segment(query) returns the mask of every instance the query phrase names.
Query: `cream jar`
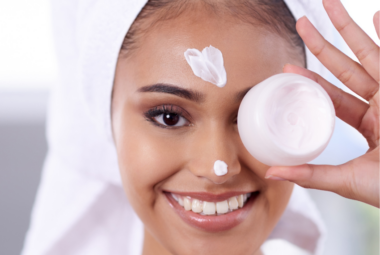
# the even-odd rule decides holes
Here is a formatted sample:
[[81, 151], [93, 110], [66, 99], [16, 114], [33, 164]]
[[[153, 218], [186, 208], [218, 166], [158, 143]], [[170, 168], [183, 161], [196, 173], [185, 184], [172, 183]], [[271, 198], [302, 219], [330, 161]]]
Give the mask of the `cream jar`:
[[238, 114], [238, 128], [241, 139], [244, 145], [251, 155], [264, 164], [271, 166], [287, 166], [300, 165], [308, 162], [316, 158], [326, 147], [333, 133], [335, 122], [335, 110], [332, 102], [326, 91], [317, 83], [305, 77], [295, 74], [284, 73], [275, 75], [254, 86], [245, 96], [240, 106]]

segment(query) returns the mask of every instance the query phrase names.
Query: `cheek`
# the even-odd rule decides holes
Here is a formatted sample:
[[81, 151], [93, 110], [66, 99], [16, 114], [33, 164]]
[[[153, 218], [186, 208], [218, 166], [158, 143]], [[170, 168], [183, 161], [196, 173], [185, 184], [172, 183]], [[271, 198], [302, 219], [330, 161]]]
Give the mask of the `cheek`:
[[130, 118], [121, 121], [120, 133], [116, 136], [118, 141], [116, 140], [119, 166], [123, 183], [124, 189], [130, 202], [137, 212], [144, 210], [144, 212], [154, 209], [154, 205], [157, 198], [158, 193], [161, 192], [159, 188], [161, 182], [165, 180], [176, 172], [180, 170], [183, 162], [180, 147], [182, 146], [171, 139], [166, 139], [162, 136], [158, 136], [149, 123], [145, 120], [141, 120], [141, 117], [133, 121], [133, 114], [124, 114], [124, 116], [130, 116]]
[[246, 164], [247, 170], [252, 171], [256, 177], [256, 180], [260, 183], [261, 189], [261, 197], [260, 206], [265, 210], [265, 214], [269, 217], [270, 221], [276, 223], [281, 216], [285, 209], [288, 203], [293, 190], [294, 184], [290, 182], [286, 181], [278, 181], [268, 180], [264, 178], [269, 167], [252, 157], [250, 153], [249, 153], [240, 140], [239, 147], [239, 154], [243, 156], [241, 156], [241, 160]]
[[285, 210], [291, 196], [293, 190], [294, 184], [286, 181], [267, 181], [267, 189], [263, 193], [263, 197], [267, 204], [267, 211], [274, 223], [278, 223], [277, 222]]

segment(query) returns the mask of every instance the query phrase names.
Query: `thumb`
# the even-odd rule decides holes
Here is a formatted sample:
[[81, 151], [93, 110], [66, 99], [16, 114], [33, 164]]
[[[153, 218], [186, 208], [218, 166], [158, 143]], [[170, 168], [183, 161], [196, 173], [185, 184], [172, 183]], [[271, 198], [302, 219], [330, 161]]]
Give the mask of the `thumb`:
[[341, 173], [345, 170], [342, 169], [343, 165], [338, 166], [324, 165], [318, 165], [304, 164], [306, 165], [292, 166], [277, 166], [269, 168], [266, 174], [265, 178], [273, 180], [285, 180], [293, 182], [305, 188], [317, 189], [331, 191], [342, 195], [347, 196], [342, 194], [348, 192], [348, 188], [352, 185], [347, 184], [347, 171], [346, 174]]
[[305, 188], [309, 188], [330, 191], [347, 198], [364, 202], [374, 206], [379, 207], [379, 186], [378, 182], [379, 178], [379, 173], [378, 160], [369, 160], [371, 155], [379, 151], [374, 151], [356, 159], [348, 162], [342, 165], [335, 166], [329, 165], [314, 165], [308, 164], [297, 166], [280, 167], [278, 166], [269, 168], [266, 174], [266, 179], [275, 180], [287, 180], [297, 184]]

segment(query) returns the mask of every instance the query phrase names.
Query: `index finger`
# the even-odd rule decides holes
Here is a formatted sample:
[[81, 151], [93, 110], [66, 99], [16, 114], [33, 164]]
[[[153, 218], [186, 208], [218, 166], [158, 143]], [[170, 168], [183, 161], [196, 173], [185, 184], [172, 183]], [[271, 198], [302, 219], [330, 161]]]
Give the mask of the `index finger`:
[[328, 70], [344, 84], [353, 91], [363, 98], [368, 101], [376, 94], [379, 89], [379, 85], [368, 73], [363, 66], [356, 62], [346, 55], [344, 54], [323, 38], [323, 37], [313, 25], [306, 17], [298, 19], [296, 26], [298, 32], [305, 44], [309, 49], [320, 61]]
[[364, 68], [371, 76], [375, 80], [379, 83], [380, 82], [379, 73], [379, 47], [373, 41], [352, 19], [344, 7], [340, 0], [323, 0], [324, 7], [333, 24], [338, 31], [356, 56]]

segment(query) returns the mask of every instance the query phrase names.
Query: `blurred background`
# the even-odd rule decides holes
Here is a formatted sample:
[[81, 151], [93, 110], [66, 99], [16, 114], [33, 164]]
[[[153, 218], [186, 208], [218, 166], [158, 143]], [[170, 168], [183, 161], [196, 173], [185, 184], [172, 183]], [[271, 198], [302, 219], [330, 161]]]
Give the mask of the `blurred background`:
[[[49, 0], [0, 0], [0, 255], [7, 255], [20, 254], [26, 232], [28, 228], [30, 215], [40, 178], [41, 171], [47, 149], [45, 134], [45, 126], [47, 106], [50, 91], [56, 82], [58, 69], [55, 57], [51, 27]], [[310, 190], [310, 194], [314, 199], [326, 223], [328, 231], [327, 244], [324, 255], [379, 255], [379, 210], [365, 204], [346, 199], [332, 193], [314, 190]], [[368, 148], [365, 140], [353, 129], [337, 119], [336, 129], [331, 142], [325, 151], [314, 163], [327, 162], [334, 164], [340, 164], [365, 153]], [[379, 44], [372, 22], [373, 13], [380, 9], [380, 0], [342, 0], [350, 14], [359, 25]], [[352, 53], [338, 35], [332, 42], [354, 58]], [[347, 90], [342, 84], [335, 80], [335, 84]]]

